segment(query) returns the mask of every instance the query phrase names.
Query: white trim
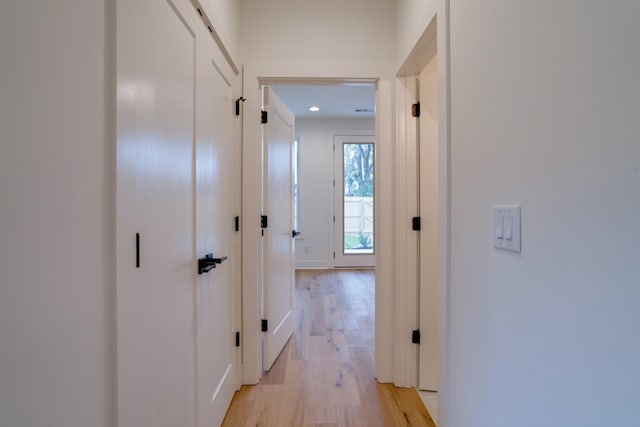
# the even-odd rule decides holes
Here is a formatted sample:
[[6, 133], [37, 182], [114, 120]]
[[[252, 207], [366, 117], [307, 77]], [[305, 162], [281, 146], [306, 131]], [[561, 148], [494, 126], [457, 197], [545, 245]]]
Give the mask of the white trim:
[[417, 385], [418, 367], [418, 346], [410, 342], [411, 331], [419, 328], [418, 267], [419, 245], [419, 233], [411, 229], [411, 217], [420, 215], [418, 204], [418, 184], [417, 119], [411, 116], [411, 105], [417, 101], [418, 88], [416, 76], [396, 79], [396, 106], [398, 122], [397, 129], [395, 175], [396, 218], [395, 225], [396, 247], [396, 267], [395, 274], [396, 292], [395, 307], [396, 325], [395, 342], [396, 354], [394, 367], [395, 373], [394, 382], [396, 386], [408, 387]]
[[297, 261], [295, 268], [300, 270], [305, 269], [310, 269], [308, 270], [317, 269], [331, 269], [333, 264], [328, 260], [305, 260], [303, 261]]
[[439, 170], [440, 223], [439, 232], [440, 251], [439, 280], [438, 289], [439, 295], [440, 361], [440, 372], [438, 397], [437, 424], [441, 427], [449, 427], [448, 416], [452, 407], [449, 392], [449, 380], [450, 376], [448, 360], [450, 352], [449, 342], [450, 330], [450, 285], [451, 263], [451, 224], [450, 220], [451, 204], [451, 158], [450, 154], [451, 146], [451, 116], [450, 101], [451, 97], [450, 72], [450, 0], [439, 0], [440, 19], [437, 31], [438, 47], [439, 105]]
[[392, 344], [394, 340], [394, 309], [393, 305], [394, 297], [393, 273], [395, 264], [395, 257], [393, 233], [394, 213], [393, 163], [395, 158], [394, 148], [393, 121], [394, 123], [391, 81], [382, 80], [377, 84], [376, 99], [376, 114], [375, 129], [377, 154], [375, 158], [376, 182], [376, 198], [375, 215], [377, 219], [375, 226], [375, 234], [377, 241], [376, 261], [375, 322], [375, 349], [374, 366], [376, 378], [382, 383], [394, 382], [393, 370], [394, 349]]
[[412, 38], [416, 41], [412, 48], [406, 54], [404, 62], [401, 63], [397, 76], [400, 77], [407, 77], [417, 75], [422, 71], [427, 64], [426, 58], [432, 57], [436, 49], [437, 44], [432, 42], [435, 41], [436, 29], [436, 21], [433, 19], [437, 14], [439, 10], [444, 10], [444, 2], [449, 0], [435, 0], [430, 3], [427, 9], [424, 13], [422, 22], [428, 23], [424, 30], [417, 29]]
[[[424, 67], [432, 56], [434, 45], [433, 40], [435, 36], [438, 56], [438, 70], [439, 82], [438, 86], [439, 122], [439, 225], [438, 230], [440, 246], [439, 251], [439, 279], [438, 284], [439, 300], [438, 305], [440, 365], [437, 418], [436, 422], [439, 427], [448, 427], [448, 414], [452, 405], [449, 399], [449, 374], [447, 361], [449, 354], [450, 276], [451, 267], [450, 250], [450, 231], [451, 227], [449, 219], [450, 209], [450, 125], [451, 121], [449, 101], [450, 97], [449, 30], [449, 0], [437, 0], [436, 5], [425, 29], [398, 72], [397, 77], [406, 77], [417, 75]], [[406, 114], [398, 114], [398, 127], [405, 126], [408, 118]], [[397, 282], [397, 296], [408, 291], [400, 289], [409, 282]], [[400, 357], [407, 354], [399, 347], [395, 356]], [[394, 264], [396, 268], [403, 268], [399, 257]], [[397, 315], [398, 322], [407, 322], [411, 320]], [[400, 236], [397, 245], [406, 244], [406, 239]], [[397, 326], [398, 330], [408, 329], [410, 325]], [[399, 154], [405, 147], [398, 145]], [[402, 171], [398, 170], [398, 178]], [[403, 376], [398, 374], [398, 380]]]
[[437, 392], [422, 391], [416, 388], [416, 391], [433, 420], [436, 422], [438, 418], [438, 396]]
[[261, 377], [260, 291], [260, 261], [261, 257], [260, 240], [260, 224], [261, 176], [262, 170], [259, 114], [261, 106], [260, 86], [267, 84], [376, 84], [376, 137], [378, 154], [376, 158], [377, 184], [376, 196], [379, 202], [376, 206], [376, 235], [379, 246], [376, 257], [376, 322], [375, 341], [383, 345], [376, 345], [375, 372], [379, 382], [393, 382], [393, 376], [393, 290], [393, 264], [394, 260], [393, 243], [393, 148], [394, 135], [392, 131], [394, 123], [391, 82], [374, 78], [270, 77], [262, 77], [249, 67], [243, 67], [243, 95], [247, 100], [243, 106], [243, 121], [242, 162], [243, 166], [242, 193], [242, 253], [243, 267], [242, 290], [242, 312], [243, 362], [242, 383], [255, 385]]
[[195, 10], [201, 12], [200, 18], [205, 26], [209, 31], [214, 41], [225, 58], [227, 63], [231, 68], [234, 74], [238, 75], [240, 71], [233, 59], [230, 53], [226, 47], [217, 30], [215, 25], [211, 21], [207, 13], [207, 10], [203, 6], [199, 0], [190, 0]]
[[346, 85], [355, 86], [359, 85], [368, 86], [374, 85], [378, 82], [378, 78], [362, 77], [292, 77], [260, 76], [259, 78], [261, 85], [276, 85], [280, 86], [285, 85]]
[[[242, 318], [242, 310], [241, 287], [243, 271], [242, 270], [242, 198], [241, 194], [242, 188], [242, 170], [241, 166], [242, 162], [242, 122], [238, 116], [233, 125], [233, 131], [230, 150], [231, 162], [232, 165], [237, 165], [237, 170], [233, 172], [232, 185], [232, 216], [239, 216], [239, 231], [233, 231], [230, 242], [232, 250], [230, 257], [232, 272], [233, 306], [235, 308], [233, 320], [233, 331], [241, 332]], [[233, 362], [236, 368], [234, 374], [234, 383], [236, 390], [239, 390], [242, 384], [242, 333], [240, 333], [240, 346], [234, 348], [234, 357]], [[232, 81], [233, 100], [239, 98], [242, 93], [242, 81], [241, 76], [235, 75]]]
[[242, 282], [242, 351], [243, 357], [242, 384], [256, 384], [261, 377], [261, 369], [262, 351], [260, 329], [261, 295], [260, 267], [261, 257], [261, 230], [260, 225], [261, 203], [262, 152], [261, 146], [259, 113], [262, 105], [262, 98], [257, 76], [247, 66], [243, 70], [243, 95], [247, 100], [243, 103], [242, 170], [242, 262], [243, 267]]

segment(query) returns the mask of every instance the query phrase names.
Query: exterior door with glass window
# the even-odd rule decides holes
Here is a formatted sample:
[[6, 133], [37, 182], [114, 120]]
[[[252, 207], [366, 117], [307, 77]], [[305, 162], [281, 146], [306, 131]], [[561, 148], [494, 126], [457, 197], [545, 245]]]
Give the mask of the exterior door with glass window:
[[335, 180], [334, 191], [334, 230], [335, 238], [334, 267], [375, 267], [375, 220], [374, 216], [375, 206], [374, 187], [375, 144], [373, 135], [334, 136], [334, 150], [335, 154], [334, 167]]

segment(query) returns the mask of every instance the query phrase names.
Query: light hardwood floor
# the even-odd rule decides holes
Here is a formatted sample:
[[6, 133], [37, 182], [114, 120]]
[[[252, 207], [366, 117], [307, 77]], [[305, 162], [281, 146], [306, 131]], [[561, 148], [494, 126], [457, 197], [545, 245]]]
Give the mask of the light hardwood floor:
[[297, 270], [296, 275], [296, 299], [297, 329], [270, 370], [256, 386], [245, 386], [235, 395], [222, 426], [258, 426], [262, 427], [311, 426], [424, 426], [431, 427], [435, 425], [415, 390], [411, 388], [397, 388], [389, 384], [380, 384], [374, 379], [373, 356], [374, 332], [374, 272], [366, 270]]

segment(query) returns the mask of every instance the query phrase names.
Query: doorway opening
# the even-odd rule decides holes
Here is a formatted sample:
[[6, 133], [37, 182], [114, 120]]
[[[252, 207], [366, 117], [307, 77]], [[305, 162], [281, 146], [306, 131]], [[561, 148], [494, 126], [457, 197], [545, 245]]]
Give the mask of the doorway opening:
[[299, 234], [296, 238], [296, 268], [371, 267], [375, 266], [375, 179], [376, 173], [375, 138], [375, 86], [372, 82], [352, 84], [280, 84], [272, 86], [273, 90], [294, 114], [296, 142], [294, 152], [294, 216]]
[[[294, 258], [291, 272], [308, 270], [375, 266], [375, 113], [375, 84], [369, 83], [350, 85], [323, 84], [319, 85], [265, 85], [263, 92], [263, 105], [269, 117], [263, 127], [263, 199], [263, 209], [270, 204], [275, 209], [269, 198], [272, 192], [269, 188], [275, 163], [271, 160], [275, 154], [270, 128], [289, 114], [294, 116], [289, 150], [279, 150], [290, 157], [278, 163], [278, 170], [290, 164], [290, 200], [285, 210], [290, 213]], [[281, 260], [281, 256], [273, 257], [268, 229], [263, 237], [263, 259], [262, 310], [263, 318], [272, 316], [264, 313], [271, 310], [274, 285], [273, 277], [284, 278], [284, 272], [273, 274], [273, 258]], [[285, 335], [296, 337], [290, 341], [281, 339], [276, 350], [270, 342], [270, 331], [263, 335], [263, 353], [269, 352], [268, 363], [263, 363], [263, 371], [267, 372], [276, 360], [277, 354], [284, 358], [291, 341], [299, 340], [304, 331], [286, 331]], [[373, 357], [375, 322], [375, 270], [370, 273], [372, 279], [366, 284], [370, 302], [366, 308], [371, 334], [371, 361]], [[343, 333], [343, 325], [334, 325], [330, 328], [315, 316], [314, 336]], [[299, 326], [313, 320], [306, 318], [298, 318], [293, 322]], [[296, 310], [298, 317], [310, 317], [308, 310]], [[278, 111], [273, 107], [280, 104], [287, 112]], [[274, 182], [281, 186], [285, 178], [279, 178]], [[290, 293], [282, 292], [288, 301]], [[284, 202], [278, 200], [280, 211]]]
[[[318, 134], [328, 134], [331, 142], [334, 135], [375, 135], [379, 138], [374, 159], [376, 180], [375, 193], [380, 203], [375, 203], [375, 260], [380, 261], [375, 268], [375, 342], [385, 345], [375, 345], [375, 376], [381, 382], [393, 382], [393, 346], [387, 344], [393, 341], [393, 330], [390, 326], [393, 309], [393, 283], [391, 250], [393, 238], [392, 203], [383, 203], [392, 198], [392, 103], [390, 82], [376, 78], [263, 77], [247, 67], [243, 75], [243, 96], [248, 100], [243, 104], [242, 117], [243, 147], [242, 151], [243, 169], [242, 209], [245, 226], [242, 234], [243, 270], [242, 301], [242, 348], [243, 364], [242, 375], [244, 384], [256, 384], [264, 374], [262, 346], [264, 334], [261, 330], [262, 320], [267, 320], [268, 330], [280, 326], [269, 318], [261, 318], [264, 283], [263, 233], [273, 233], [271, 218], [263, 209], [264, 153], [261, 136], [264, 129], [261, 118], [265, 116], [260, 110], [263, 106], [261, 93], [264, 87], [275, 88], [272, 92], [286, 99], [280, 88], [316, 86], [321, 93], [330, 93], [331, 88], [345, 88], [364, 87], [373, 94], [375, 107], [357, 108], [368, 111], [374, 131], [369, 128], [359, 132], [344, 128], [343, 122], [320, 129], [321, 124], [327, 125], [331, 118], [324, 118], [316, 122], [296, 118], [295, 126], [300, 158], [299, 203], [300, 209], [299, 225], [301, 234], [292, 238], [293, 228], [287, 233], [295, 245], [295, 267], [299, 269], [333, 269], [333, 177], [333, 146], [330, 142], [330, 151], [315, 151]], [[321, 195], [328, 203], [318, 203], [310, 216], [304, 213], [310, 209], [306, 199], [319, 199]], [[262, 230], [260, 216], [268, 216], [268, 227]], [[268, 122], [272, 121], [272, 113], [265, 110]], [[311, 157], [311, 161], [305, 162], [305, 156]], [[305, 105], [306, 110], [310, 115], [309, 105]], [[311, 179], [305, 179], [305, 174], [311, 175]]]

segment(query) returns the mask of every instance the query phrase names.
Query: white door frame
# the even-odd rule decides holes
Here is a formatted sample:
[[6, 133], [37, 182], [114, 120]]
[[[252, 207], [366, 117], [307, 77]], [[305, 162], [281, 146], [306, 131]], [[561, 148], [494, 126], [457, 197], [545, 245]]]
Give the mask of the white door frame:
[[[393, 343], [393, 267], [392, 263], [393, 255], [392, 245], [393, 237], [393, 175], [393, 151], [391, 81], [377, 78], [305, 77], [284, 77], [275, 73], [258, 73], [247, 66], [243, 70], [243, 95], [246, 100], [243, 107], [243, 141], [242, 166], [243, 172], [242, 209], [243, 219], [242, 242], [243, 275], [242, 286], [242, 343], [243, 365], [242, 379], [244, 384], [256, 384], [262, 376], [261, 366], [260, 297], [262, 271], [260, 263], [261, 257], [260, 209], [262, 185], [262, 152], [260, 130], [261, 86], [266, 85], [301, 84], [319, 85], [354, 84], [376, 84], [376, 129], [377, 151], [375, 169], [377, 174], [376, 197], [378, 201], [375, 214], [378, 219], [375, 232], [379, 249], [376, 253], [376, 327], [375, 338], [377, 343]], [[380, 382], [394, 382], [393, 370], [394, 350], [392, 345], [375, 345], [375, 375]]]
[[397, 73], [396, 86], [396, 98], [398, 114], [396, 164], [396, 214], [398, 219], [396, 229], [396, 278], [397, 284], [395, 305], [397, 346], [396, 370], [398, 374], [397, 385], [414, 386], [418, 383], [417, 348], [406, 338], [409, 331], [419, 326], [419, 315], [417, 302], [418, 288], [418, 256], [407, 256], [418, 249], [418, 235], [410, 228], [410, 218], [419, 214], [418, 210], [419, 202], [415, 164], [411, 160], [415, 154], [417, 136], [415, 119], [411, 115], [410, 105], [418, 99], [418, 87], [416, 78], [436, 53], [438, 57], [438, 96], [439, 114], [438, 123], [439, 205], [438, 210], [439, 220], [438, 231], [439, 243], [438, 266], [439, 270], [438, 287], [439, 356], [440, 360], [437, 425], [441, 427], [448, 426], [448, 413], [451, 406], [448, 394], [449, 314], [450, 273], [451, 269], [450, 250], [450, 233], [451, 225], [449, 220], [450, 206], [450, 128], [449, 11], [449, 0], [437, 0], [428, 14], [428, 24]]

